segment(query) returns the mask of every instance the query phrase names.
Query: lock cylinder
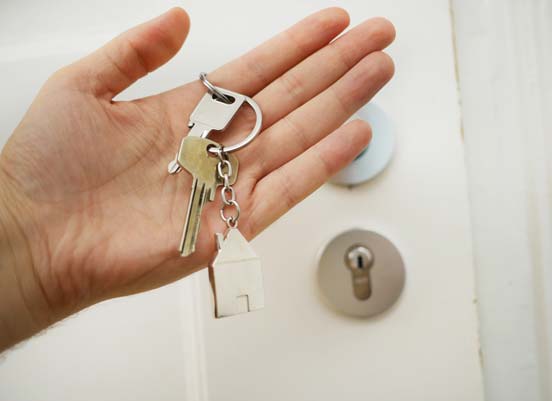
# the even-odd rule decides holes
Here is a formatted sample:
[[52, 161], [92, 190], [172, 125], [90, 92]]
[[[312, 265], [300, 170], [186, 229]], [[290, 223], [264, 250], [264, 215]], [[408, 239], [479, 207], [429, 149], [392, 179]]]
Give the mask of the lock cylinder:
[[406, 275], [405, 266], [399, 251], [389, 239], [373, 231], [357, 229], [353, 229], [340, 234], [333, 238], [324, 248], [320, 254], [318, 273], [319, 286], [324, 299], [331, 308], [345, 315], [357, 317], [372, 317], [388, 311], [399, 299], [404, 287]]
[[361, 300], [366, 300], [371, 296], [372, 292], [370, 276], [370, 270], [374, 262], [374, 256], [370, 249], [362, 245], [354, 245], [345, 253], [345, 263], [351, 272], [353, 290], [355, 297]]

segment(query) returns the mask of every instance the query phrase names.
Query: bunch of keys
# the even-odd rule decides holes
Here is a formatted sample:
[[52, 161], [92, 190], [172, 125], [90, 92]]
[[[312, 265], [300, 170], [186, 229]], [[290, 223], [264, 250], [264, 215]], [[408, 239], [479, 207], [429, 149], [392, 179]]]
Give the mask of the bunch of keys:
[[[190, 117], [188, 126], [191, 130], [183, 139], [175, 159], [169, 163], [168, 170], [170, 174], [178, 173], [183, 169], [189, 172], [193, 178], [191, 191], [182, 238], [179, 249], [182, 257], [194, 253], [200, 226], [202, 208], [207, 201], [214, 201], [217, 187], [221, 187], [222, 206], [220, 216], [227, 226], [226, 233], [216, 233], [217, 254], [209, 266], [209, 276], [215, 300], [215, 317], [219, 318], [264, 308], [264, 295], [260, 260], [248, 242], [238, 230], [238, 223], [241, 212], [233, 186], [237, 179], [239, 165], [238, 160], [232, 153], [246, 146], [260, 133], [262, 122], [262, 112], [254, 100], [246, 96], [212, 85], [207, 79], [205, 73], [201, 73], [199, 77], [208, 90], [199, 102]], [[249, 104], [255, 112], [256, 122], [250, 133], [239, 143], [224, 147], [220, 144], [207, 138], [212, 131], [224, 131], [244, 103]], [[226, 216], [229, 208], [235, 211], [234, 215]]]

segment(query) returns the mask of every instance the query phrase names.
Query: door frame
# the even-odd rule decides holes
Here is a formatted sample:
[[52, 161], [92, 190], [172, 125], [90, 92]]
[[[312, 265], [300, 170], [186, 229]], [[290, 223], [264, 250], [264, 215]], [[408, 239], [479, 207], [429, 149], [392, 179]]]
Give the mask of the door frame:
[[552, 331], [552, 136], [545, 129], [552, 126], [552, 80], [546, 72], [552, 70], [552, 57], [549, 50], [552, 43], [552, 3], [545, 1], [486, 0], [451, 0], [451, 14], [453, 26], [471, 209], [480, 326], [481, 348], [487, 401], [542, 401], [552, 399], [552, 347], [550, 338]]

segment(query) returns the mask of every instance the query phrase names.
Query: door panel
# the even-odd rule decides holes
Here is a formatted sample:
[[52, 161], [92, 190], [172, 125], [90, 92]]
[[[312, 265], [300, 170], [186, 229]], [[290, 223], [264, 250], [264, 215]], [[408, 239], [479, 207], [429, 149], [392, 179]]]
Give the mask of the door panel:
[[[410, 400], [482, 400], [468, 204], [448, 2], [425, 1], [419, 2], [348, 1], [339, 4], [349, 10], [356, 21], [375, 15], [386, 15], [397, 27], [397, 40], [389, 50], [396, 63], [396, 75], [392, 83], [373, 100], [393, 118], [397, 136], [396, 155], [387, 170], [371, 182], [352, 189], [326, 185], [256, 239], [254, 244], [263, 259], [266, 291], [266, 310], [229, 319], [215, 320], [210, 316], [210, 295], [206, 273], [202, 273], [203, 309], [209, 400], [347, 399]], [[406, 287], [399, 302], [384, 315], [366, 320], [347, 318], [330, 310], [321, 299], [316, 281], [317, 255], [326, 242], [343, 231], [357, 227], [374, 230], [390, 238], [401, 251], [407, 270]], [[301, 15], [306, 4], [285, 1], [285, 7], [271, 11], [278, 22], [283, 14]], [[231, 19], [246, 24], [247, 19], [228, 9]]]

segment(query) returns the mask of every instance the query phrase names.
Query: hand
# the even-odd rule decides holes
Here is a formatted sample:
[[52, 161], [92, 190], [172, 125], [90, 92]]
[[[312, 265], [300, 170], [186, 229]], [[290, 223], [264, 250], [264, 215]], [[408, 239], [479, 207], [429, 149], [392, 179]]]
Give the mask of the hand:
[[[180, 258], [178, 249], [191, 180], [187, 173], [169, 177], [166, 168], [187, 131], [188, 116], [206, 90], [198, 80], [165, 93], [133, 101], [112, 101], [117, 94], [173, 57], [185, 40], [189, 26], [188, 15], [178, 7], [151, 21], [131, 29], [87, 57], [58, 71], [47, 81], [1, 153], [0, 160], [0, 250], [1, 254], [0, 289], [3, 297], [13, 297], [0, 308], [0, 323], [4, 322], [10, 337], [0, 335], [0, 349], [9, 345], [78, 310], [104, 299], [151, 289], [176, 280], [205, 266], [214, 253], [214, 234], [225, 229], [218, 212], [220, 200], [205, 205], [196, 252], [190, 257]], [[345, 11], [333, 8], [316, 13], [239, 58], [208, 74], [214, 84], [254, 97], [263, 111], [263, 132], [246, 149], [237, 153], [241, 166], [235, 190], [243, 212], [239, 229], [249, 240], [324, 183], [333, 174], [349, 163], [368, 144], [371, 135], [369, 126], [360, 120], [341, 125], [393, 76], [393, 62], [382, 50], [394, 39], [394, 28], [382, 18], [368, 20], [334, 40], [348, 25], [349, 19]], [[251, 115], [245, 106], [230, 129], [217, 139], [230, 144], [252, 127]]]

